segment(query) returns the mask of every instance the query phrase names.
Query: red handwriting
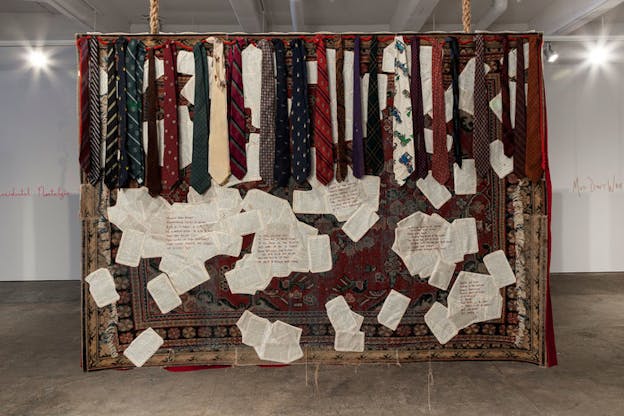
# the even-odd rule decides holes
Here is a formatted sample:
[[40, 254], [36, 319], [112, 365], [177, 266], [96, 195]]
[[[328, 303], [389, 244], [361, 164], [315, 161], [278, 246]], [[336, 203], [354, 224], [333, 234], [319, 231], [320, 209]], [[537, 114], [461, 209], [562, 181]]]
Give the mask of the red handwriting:
[[576, 177], [572, 186], [572, 192], [577, 193], [580, 198], [582, 193], [607, 192], [611, 193], [624, 190], [624, 182], [617, 179], [615, 176], [606, 180], [598, 181], [592, 177], [588, 176], [583, 179]]
[[49, 187], [42, 185], [34, 187], [27, 186], [13, 187], [7, 191], [0, 192], [0, 199], [17, 199], [34, 197], [43, 198], [51, 198], [63, 200], [71, 194], [60, 186], [54, 187]]

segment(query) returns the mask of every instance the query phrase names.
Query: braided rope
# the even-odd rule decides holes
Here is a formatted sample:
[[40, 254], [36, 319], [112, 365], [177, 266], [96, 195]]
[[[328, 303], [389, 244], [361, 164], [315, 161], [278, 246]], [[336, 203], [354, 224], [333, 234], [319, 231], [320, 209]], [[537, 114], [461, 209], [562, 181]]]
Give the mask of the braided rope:
[[150, 34], [158, 34], [159, 30], [159, 0], [150, 0], [150, 12], [149, 16], [150, 20]]
[[463, 28], [464, 32], [469, 33], [471, 30], [471, 0], [462, 0], [462, 18]]

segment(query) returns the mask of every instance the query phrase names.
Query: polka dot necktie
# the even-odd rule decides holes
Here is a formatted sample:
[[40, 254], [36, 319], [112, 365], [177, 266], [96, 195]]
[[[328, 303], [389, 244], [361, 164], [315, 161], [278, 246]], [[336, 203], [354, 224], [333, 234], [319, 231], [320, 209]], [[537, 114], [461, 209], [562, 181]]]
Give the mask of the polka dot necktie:
[[305, 51], [302, 39], [296, 39], [291, 41], [292, 59], [292, 99], [291, 116], [292, 164], [292, 173], [297, 183], [304, 183], [307, 179], [310, 173], [310, 124], [308, 108], [308, 102], [306, 72]]
[[178, 156], [179, 152], [177, 113], [176, 69], [176, 58], [175, 43], [170, 42], [165, 45], [163, 52], [164, 62], [164, 75], [163, 79], [164, 89], [163, 103], [164, 115], [164, 151], [163, 166], [161, 174], [161, 178], [164, 189], [169, 190], [180, 180]]

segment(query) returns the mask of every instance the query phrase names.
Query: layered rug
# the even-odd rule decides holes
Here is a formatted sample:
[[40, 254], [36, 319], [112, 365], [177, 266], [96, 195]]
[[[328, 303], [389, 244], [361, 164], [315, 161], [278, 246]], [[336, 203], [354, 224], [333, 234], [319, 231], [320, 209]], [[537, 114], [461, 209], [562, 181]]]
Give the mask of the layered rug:
[[[230, 292], [224, 275], [240, 258], [219, 256], [204, 263], [212, 279], [182, 295], [182, 305], [164, 316], [147, 291], [146, 283], [159, 274], [159, 259], [143, 259], [136, 269], [114, 263], [122, 232], [107, 221], [107, 208], [115, 203], [117, 190], [110, 192], [101, 182], [95, 186], [84, 183], [81, 190], [81, 211], [83, 234], [83, 277], [101, 267], [109, 268], [121, 299], [115, 304], [99, 309], [89, 295], [88, 285], [83, 282], [82, 312], [83, 334], [82, 364], [85, 370], [131, 367], [123, 352], [142, 330], [152, 327], [164, 340], [163, 346], [145, 365], [160, 366], [240, 365], [267, 364], [259, 359], [253, 349], [242, 344], [236, 322], [246, 309], [270, 320], [281, 320], [302, 329], [301, 344], [305, 356], [294, 364], [318, 363], [333, 364], [390, 363], [435, 360], [513, 360], [545, 365], [555, 363], [548, 289], [549, 267], [549, 188], [547, 162], [544, 178], [536, 183], [512, 173], [502, 180], [492, 171], [484, 178], [478, 178], [477, 193], [472, 195], [456, 195], [439, 210], [435, 210], [416, 186], [416, 178], [410, 178], [400, 188], [395, 181], [392, 168], [392, 121], [391, 117], [393, 80], [388, 76], [388, 104], [383, 117], [385, 167], [381, 177], [379, 221], [355, 244], [344, 233], [334, 215], [297, 215], [298, 219], [330, 236], [333, 268], [325, 273], [292, 273], [286, 278], [273, 278], [268, 288], [253, 295], [237, 295]], [[424, 322], [424, 315], [435, 302], [446, 304], [447, 292], [429, 285], [426, 280], [410, 274], [400, 257], [392, 250], [397, 222], [418, 211], [437, 213], [449, 221], [459, 218], [474, 217], [477, 225], [479, 252], [466, 256], [456, 269], [453, 280], [460, 270], [487, 273], [482, 256], [500, 249], [504, 251], [517, 278], [516, 284], [502, 288], [503, 310], [500, 319], [469, 325], [444, 346], [439, 343]], [[364, 315], [365, 349], [363, 353], [335, 352], [333, 331], [324, 304], [337, 295], [343, 295], [354, 312]], [[391, 288], [411, 297], [411, 302], [396, 331], [392, 331], [377, 322], [377, 315]], [[487, 64], [492, 68], [487, 76], [490, 99], [500, 92], [501, 43], [494, 35], [486, 41]], [[250, 189], [261, 189], [291, 202], [294, 189], [303, 189], [292, 182], [289, 187], [269, 189], [257, 182], [237, 185], [242, 197]], [[472, 115], [462, 112], [462, 147], [467, 158], [472, 155]], [[163, 36], [135, 37], [158, 44], [173, 39], [190, 46], [209, 35]], [[164, 198], [172, 202], [185, 202], [190, 171], [187, 167], [182, 183]], [[457, 36], [462, 40], [460, 70], [474, 54], [472, 36]], [[501, 138], [501, 122], [491, 115], [492, 138]], [[451, 82], [449, 54], [445, 53], [445, 89]], [[244, 238], [242, 256], [250, 251], [253, 235]], [[116, 39], [111, 36], [99, 36], [103, 54], [106, 42]], [[310, 59], [314, 59], [314, 45], [306, 40]], [[385, 40], [380, 39], [380, 50], [393, 39], [387, 35]], [[184, 76], [179, 76], [178, 88], [184, 87]], [[446, 186], [453, 190], [452, 177]], [[244, 35], [247, 39], [262, 38]]]

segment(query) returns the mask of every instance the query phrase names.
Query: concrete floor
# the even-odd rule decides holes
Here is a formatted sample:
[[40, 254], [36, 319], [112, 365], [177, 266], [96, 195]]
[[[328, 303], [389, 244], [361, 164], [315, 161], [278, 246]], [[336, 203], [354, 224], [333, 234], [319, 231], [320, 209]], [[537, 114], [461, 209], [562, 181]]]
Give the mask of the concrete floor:
[[179, 373], [170, 373], [157, 368], [83, 373], [79, 366], [80, 322], [78, 282], [44, 282], [0, 283], [0, 415], [134, 415], [298, 415], [593, 415], [624, 415], [624, 274], [584, 276], [554, 276], [552, 286], [555, 323], [560, 365], [550, 369], [519, 363], [475, 362], [431, 363], [433, 382], [427, 383], [429, 363], [394, 366], [371, 366], [353, 367], [321, 366], [318, 376], [318, 390], [313, 383], [313, 369], [309, 368], [310, 383], [306, 386], [305, 367], [263, 368], [252, 367]]

